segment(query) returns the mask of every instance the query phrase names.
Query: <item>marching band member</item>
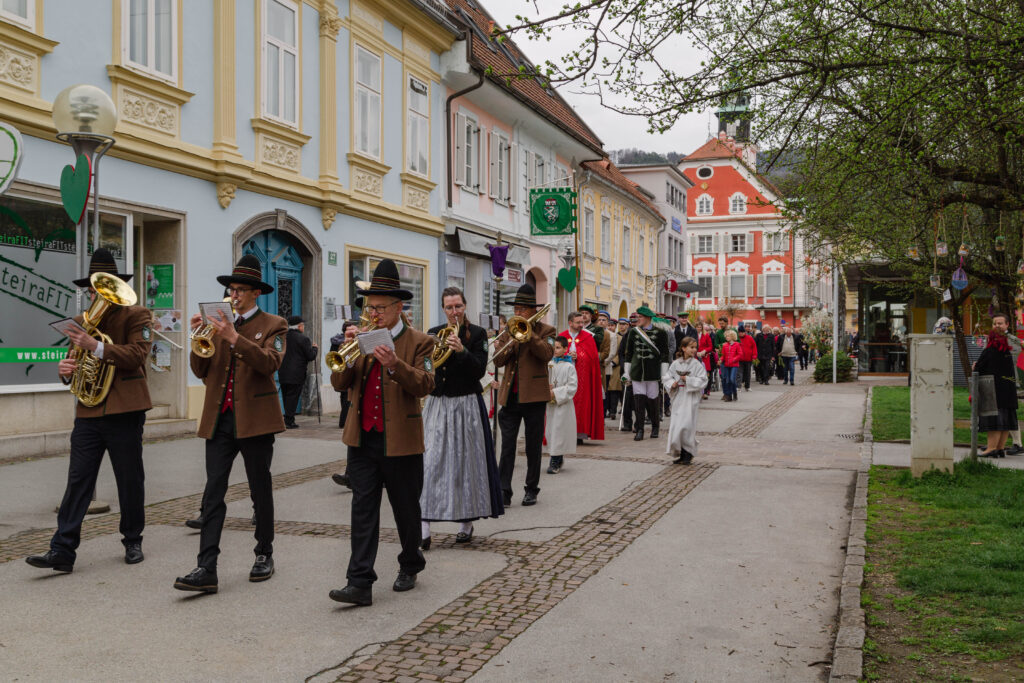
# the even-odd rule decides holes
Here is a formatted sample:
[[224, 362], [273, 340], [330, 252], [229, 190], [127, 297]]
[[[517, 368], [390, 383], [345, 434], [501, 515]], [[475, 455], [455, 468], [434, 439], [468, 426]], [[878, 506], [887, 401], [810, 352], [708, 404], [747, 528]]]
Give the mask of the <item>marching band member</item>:
[[[424, 411], [424, 423], [426, 427], [424, 458], [424, 484], [420, 499], [422, 521], [421, 548], [428, 551], [431, 541], [429, 524], [433, 521], [456, 521], [462, 524], [454, 542], [467, 543], [472, 540], [474, 520], [486, 517], [497, 517], [503, 514], [500, 481], [486, 409], [483, 401], [481, 381], [486, 372], [487, 356], [486, 330], [468, 322], [465, 316], [466, 302], [462, 289], [449, 287], [442, 291], [442, 305], [449, 324], [458, 330], [448, 336], [446, 342], [452, 353], [444, 364], [434, 369], [435, 387], [427, 399]], [[434, 336], [447, 325], [438, 325], [428, 332]]]
[[[402, 288], [396, 263], [384, 258], [374, 271], [369, 288], [357, 292], [365, 298], [365, 308], [378, 329], [388, 330], [393, 340], [393, 347], [382, 344], [339, 372], [332, 372], [331, 381], [335, 391], [349, 390], [352, 403], [342, 439], [349, 448], [347, 471], [353, 495], [351, 513], [351, 554], [347, 571], [347, 586], [329, 592], [331, 600], [358, 605], [372, 605], [372, 585], [377, 579], [374, 567], [379, 541], [380, 508], [383, 488], [387, 489], [402, 548], [398, 558], [400, 570], [392, 588], [397, 592], [414, 588], [417, 574], [425, 568], [425, 560], [420, 548], [420, 496], [423, 483], [424, 430], [419, 401], [434, 389], [434, 378], [431, 357], [434, 346], [433, 338], [408, 326], [401, 318], [402, 303], [412, 298], [411, 292]], [[358, 330], [350, 328], [345, 332], [348, 340], [355, 338]]]
[[[241, 452], [255, 509], [255, 561], [249, 575], [250, 582], [265, 581], [273, 575], [274, 508], [270, 467], [276, 433], [284, 431], [285, 427], [274, 376], [281, 363], [286, 343], [287, 322], [283, 318], [261, 311], [256, 304], [259, 295], [272, 293], [275, 288], [262, 281], [261, 265], [255, 256], [245, 254], [230, 273], [216, 279], [229, 290], [236, 316], [234, 321], [221, 317], [208, 320], [215, 329], [213, 355], [205, 359], [193, 353], [189, 357], [192, 371], [207, 386], [198, 435], [206, 440], [206, 467], [207, 479], [202, 502], [200, 549], [196, 568], [185, 576], [176, 578], [174, 586], [178, 590], [216, 593], [218, 589], [217, 564], [221, 534], [226, 512], [224, 499], [233, 462], [237, 454]], [[203, 324], [201, 313], [191, 317], [191, 327], [194, 331]]]
[[[144, 471], [142, 457], [142, 438], [146, 411], [152, 407], [148, 389], [146, 370], [151, 344], [151, 312], [140, 306], [112, 306], [102, 316], [97, 328], [110, 337], [110, 343], [105, 343], [80, 330], [70, 329], [67, 334], [72, 344], [114, 365], [114, 379], [109, 393], [99, 405], [88, 407], [77, 401], [74, 425], [70, 439], [70, 457], [67, 484], [58, 513], [58, 527], [45, 554], [29, 556], [25, 560], [30, 565], [63, 573], [72, 573], [80, 540], [81, 527], [92, 497], [104, 451], [108, 452], [116, 480], [121, 514], [120, 531], [127, 565], [142, 562], [144, 558], [141, 546], [145, 518], [144, 507]], [[111, 274], [127, 282], [133, 275], [117, 273], [115, 260], [107, 249], [97, 248], [91, 257], [89, 274], [100, 272]], [[78, 364], [74, 359], [66, 358], [58, 363], [58, 374], [65, 384], [69, 384]], [[72, 281], [76, 287], [90, 287], [90, 279], [85, 278]], [[91, 297], [100, 296], [90, 288]], [[74, 318], [81, 324], [84, 316]]]
[[650, 438], [658, 438], [661, 412], [659, 401], [659, 391], [661, 379], [667, 371], [669, 363], [669, 352], [668, 333], [662, 328], [653, 324], [654, 312], [646, 306], [642, 306], [637, 310], [638, 324], [628, 332], [624, 341], [625, 347], [624, 381], [628, 380], [632, 388], [635, 414], [635, 433], [634, 440], [642, 440], [644, 436], [646, 411], [652, 422]]
[[[550, 395], [547, 365], [553, 355], [553, 346], [556, 330], [552, 326], [539, 322], [533, 326], [531, 339], [521, 342], [513, 339], [505, 341], [503, 346], [495, 352], [494, 363], [496, 367], [505, 369], [499, 392], [498, 402], [502, 407], [498, 416], [501, 433], [501, 455], [499, 465], [504, 506], [510, 506], [512, 497], [511, 479], [514, 471], [517, 440], [521, 422], [525, 422], [525, 445], [527, 461], [527, 473], [523, 506], [536, 505], [539, 484], [545, 412]], [[518, 290], [512, 304], [515, 315], [529, 319], [538, 309], [534, 287], [525, 283]]]

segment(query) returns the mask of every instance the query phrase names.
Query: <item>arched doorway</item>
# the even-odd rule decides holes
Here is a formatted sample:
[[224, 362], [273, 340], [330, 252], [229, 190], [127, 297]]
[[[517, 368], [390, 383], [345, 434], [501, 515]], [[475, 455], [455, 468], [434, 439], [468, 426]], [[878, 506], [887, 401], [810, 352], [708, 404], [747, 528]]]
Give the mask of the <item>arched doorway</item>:
[[628, 317], [629, 313], [628, 307], [625, 300], [621, 300], [619, 305], [619, 309], [618, 318], [624, 318]]

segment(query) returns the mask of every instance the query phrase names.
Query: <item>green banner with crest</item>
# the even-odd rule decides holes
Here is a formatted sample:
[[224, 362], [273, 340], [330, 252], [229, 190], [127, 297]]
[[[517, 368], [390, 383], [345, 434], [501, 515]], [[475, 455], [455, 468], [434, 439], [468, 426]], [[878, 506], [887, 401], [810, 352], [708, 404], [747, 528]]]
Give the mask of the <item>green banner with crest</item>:
[[542, 189], [531, 189], [529, 193], [531, 224], [531, 236], [571, 235], [575, 232], [576, 194], [571, 188], [546, 188]]

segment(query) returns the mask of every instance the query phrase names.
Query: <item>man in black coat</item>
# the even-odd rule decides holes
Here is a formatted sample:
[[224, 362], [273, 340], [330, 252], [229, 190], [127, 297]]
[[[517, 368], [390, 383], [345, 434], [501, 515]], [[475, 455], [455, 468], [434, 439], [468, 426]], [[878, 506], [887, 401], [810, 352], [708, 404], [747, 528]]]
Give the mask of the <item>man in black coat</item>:
[[678, 316], [678, 323], [674, 330], [675, 336], [675, 346], [677, 350], [683, 338], [688, 337], [698, 340], [700, 334], [697, 330], [691, 323], [689, 317], [689, 312], [685, 311], [679, 311]]
[[755, 342], [758, 362], [757, 373], [759, 383], [767, 386], [773, 373], [773, 359], [775, 355], [775, 338], [771, 331], [771, 327], [763, 327], [755, 338]]
[[290, 316], [288, 320], [288, 329], [284, 356], [278, 371], [278, 375], [283, 401], [285, 425], [289, 429], [298, 428], [294, 416], [306, 377], [308, 363], [316, 358], [319, 349], [304, 333], [304, 322], [301, 316]]

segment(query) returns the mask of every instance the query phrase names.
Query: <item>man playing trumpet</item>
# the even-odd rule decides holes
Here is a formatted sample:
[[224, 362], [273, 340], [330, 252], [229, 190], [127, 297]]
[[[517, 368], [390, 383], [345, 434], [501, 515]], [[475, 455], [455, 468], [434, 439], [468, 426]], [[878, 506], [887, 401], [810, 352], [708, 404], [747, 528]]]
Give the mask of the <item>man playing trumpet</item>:
[[[284, 355], [287, 325], [283, 318], [261, 311], [256, 304], [258, 296], [274, 292], [274, 287], [262, 281], [262, 266], [254, 255], [244, 255], [229, 275], [219, 276], [216, 280], [228, 288], [237, 319], [231, 321], [222, 316], [208, 320], [215, 327], [213, 356], [206, 357], [190, 354], [192, 372], [206, 385], [205, 399], [198, 435], [206, 440], [206, 483], [202, 503], [200, 547], [196, 568], [187, 575], [176, 579], [174, 586], [178, 590], [214, 593], [218, 590], [217, 564], [220, 538], [226, 513], [225, 495], [234, 458], [241, 451], [255, 511], [255, 560], [248, 579], [253, 582], [265, 581], [273, 575], [274, 508], [270, 467], [276, 433], [284, 431], [285, 427], [274, 377]], [[203, 323], [201, 314], [195, 314], [191, 320], [192, 330], [198, 329]]]
[[[521, 423], [525, 421], [525, 446], [527, 461], [527, 474], [522, 505], [527, 506], [536, 504], [539, 487], [541, 454], [546, 406], [551, 396], [547, 365], [553, 355], [553, 346], [557, 331], [551, 326], [538, 321], [533, 327], [531, 337], [523, 341], [509, 339], [495, 352], [494, 363], [497, 368], [506, 367], [499, 391], [498, 402], [502, 407], [498, 415], [501, 432], [501, 454], [499, 466], [504, 507], [511, 505], [512, 491], [511, 481], [514, 470], [517, 439]], [[518, 290], [512, 304], [516, 316], [531, 318], [538, 309], [534, 287], [525, 283]]]
[[[347, 586], [330, 592], [331, 600], [358, 605], [372, 605], [372, 585], [377, 579], [374, 567], [379, 542], [380, 507], [383, 489], [387, 489], [402, 549], [398, 557], [400, 571], [393, 585], [395, 591], [406, 591], [414, 588], [417, 574], [425, 568], [425, 560], [420, 548], [420, 497], [423, 481], [424, 430], [419, 401], [434, 389], [434, 379], [431, 355], [435, 345], [433, 338], [406, 325], [401, 316], [403, 302], [412, 298], [411, 292], [402, 288], [396, 263], [384, 258], [375, 269], [369, 287], [357, 291], [365, 300], [364, 310], [378, 329], [389, 330], [394, 346], [379, 344], [369, 356], [361, 355], [330, 375], [335, 391], [350, 391], [351, 404], [343, 434], [343, 441], [349, 448], [347, 472], [353, 495], [351, 513], [351, 553], [347, 571]], [[357, 328], [346, 329], [346, 341], [356, 339]]]

